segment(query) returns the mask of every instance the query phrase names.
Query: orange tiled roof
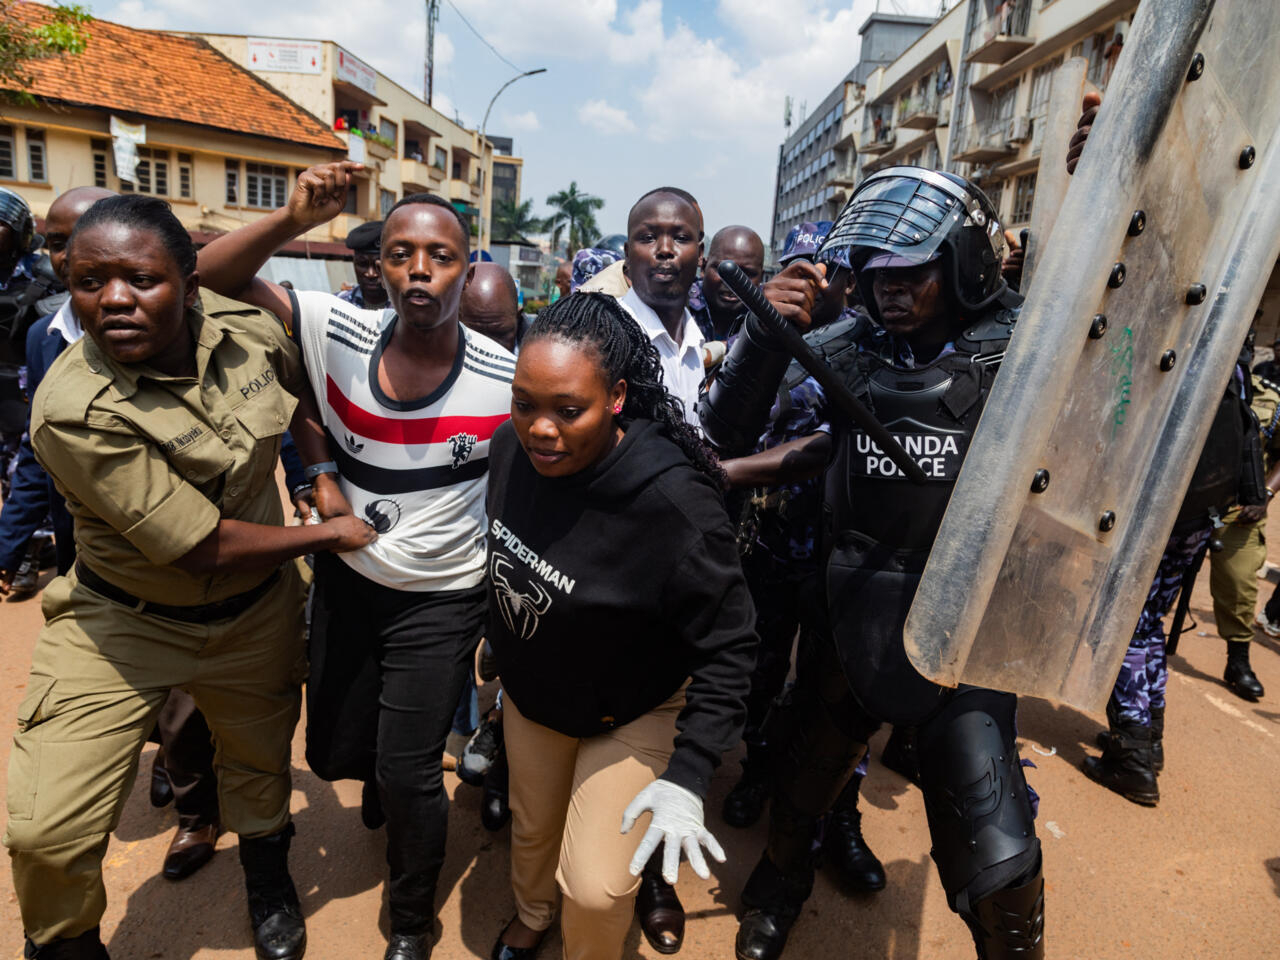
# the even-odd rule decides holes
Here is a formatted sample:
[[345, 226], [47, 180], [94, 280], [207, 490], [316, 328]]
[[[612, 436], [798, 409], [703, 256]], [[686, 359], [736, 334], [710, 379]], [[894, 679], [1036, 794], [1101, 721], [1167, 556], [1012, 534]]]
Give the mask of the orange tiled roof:
[[[83, 54], [33, 61], [25, 66], [34, 81], [28, 92], [39, 97], [128, 114], [195, 124], [252, 136], [342, 151], [347, 148], [323, 122], [200, 39], [135, 29], [96, 19], [88, 25], [89, 41]], [[49, 17], [46, 7], [34, 2], [18, 2], [9, 7], [10, 16], [33, 24]]]

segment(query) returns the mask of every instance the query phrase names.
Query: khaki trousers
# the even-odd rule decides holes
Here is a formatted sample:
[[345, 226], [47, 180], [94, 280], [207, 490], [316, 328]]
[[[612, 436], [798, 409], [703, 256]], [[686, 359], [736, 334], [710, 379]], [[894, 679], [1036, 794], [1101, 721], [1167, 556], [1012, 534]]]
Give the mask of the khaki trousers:
[[512, 886], [520, 920], [532, 929], [548, 929], [555, 916], [557, 885], [563, 894], [562, 933], [566, 960], [619, 960], [631, 921], [639, 878], [630, 875], [629, 864], [649, 822], [646, 814], [626, 837], [619, 833], [624, 810], [636, 794], [665, 770], [673, 749], [677, 716], [684, 704], [684, 689], [656, 709], [613, 731], [585, 739], [569, 737], [522, 717], [513, 698], [505, 694], [503, 724], [510, 771]]
[[38, 945], [78, 935], [97, 926], [107, 904], [100, 864], [136, 774], [140, 751], [173, 687], [189, 691], [213, 733], [222, 825], [246, 837], [268, 836], [289, 824], [290, 746], [300, 707], [300, 689], [306, 670], [303, 636], [304, 582], [295, 564], [288, 563], [277, 585], [240, 616], [207, 624], [190, 624], [144, 615], [80, 586], [73, 572], [50, 583], [42, 599], [46, 623], [36, 643], [26, 694], [21, 704], [8, 772], [8, 823], [4, 841], [10, 850], [14, 881], [26, 934]]
[[1225, 526], [1219, 533], [1224, 548], [1218, 553], [1209, 552], [1210, 572], [1210, 587], [1218, 633], [1225, 641], [1246, 643], [1253, 639], [1258, 589], [1257, 574], [1266, 559], [1264, 531], [1265, 522], [1240, 523], [1237, 509], [1228, 513]]

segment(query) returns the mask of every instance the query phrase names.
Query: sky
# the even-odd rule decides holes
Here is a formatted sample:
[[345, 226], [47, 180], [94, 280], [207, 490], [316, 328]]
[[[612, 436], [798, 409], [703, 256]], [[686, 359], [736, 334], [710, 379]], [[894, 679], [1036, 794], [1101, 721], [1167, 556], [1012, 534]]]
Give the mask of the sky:
[[[441, 0], [435, 43], [435, 108], [477, 128], [491, 99], [505, 81], [522, 71], [545, 67], [547, 73], [517, 81], [494, 104], [487, 131], [515, 138], [515, 153], [524, 158], [522, 198], [534, 198], [534, 214], [546, 214], [546, 197], [576, 181], [578, 189], [605, 199], [597, 221], [604, 234], [624, 232], [627, 209], [645, 191], [662, 184], [683, 187], [700, 199], [708, 234], [727, 224], [744, 223], [768, 239], [778, 147], [784, 136], [784, 97], [813, 109], [858, 60], [861, 26], [878, 4], [873, 0]], [[96, 0], [93, 15], [137, 27], [333, 40], [410, 90], [423, 90], [426, 4], [412, 0], [311, 0], [307, 4], [263, 3], [259, 0]], [[941, 0], [879, 0], [881, 12], [937, 15]]]

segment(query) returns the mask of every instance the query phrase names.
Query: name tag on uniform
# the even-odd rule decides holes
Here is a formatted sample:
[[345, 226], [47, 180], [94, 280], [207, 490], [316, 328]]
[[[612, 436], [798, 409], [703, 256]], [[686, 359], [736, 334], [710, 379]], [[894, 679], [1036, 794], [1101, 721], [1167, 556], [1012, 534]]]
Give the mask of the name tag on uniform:
[[[923, 424], [907, 417], [886, 425], [891, 434], [920, 466], [930, 480], [954, 482], [958, 475], [968, 448], [969, 436], [963, 431], [951, 431]], [[861, 477], [887, 479], [906, 479], [902, 472], [877, 444], [861, 431], [855, 431], [850, 439], [854, 447], [850, 462], [853, 474]]]

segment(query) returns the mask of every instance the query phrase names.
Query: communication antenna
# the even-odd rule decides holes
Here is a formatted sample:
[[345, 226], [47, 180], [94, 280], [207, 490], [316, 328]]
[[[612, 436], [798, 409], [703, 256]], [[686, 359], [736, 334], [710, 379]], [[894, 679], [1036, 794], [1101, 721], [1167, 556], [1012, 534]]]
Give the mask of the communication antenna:
[[784, 127], [789, 135], [792, 124], [792, 115], [793, 99], [790, 95], [786, 95], [784, 101]]

